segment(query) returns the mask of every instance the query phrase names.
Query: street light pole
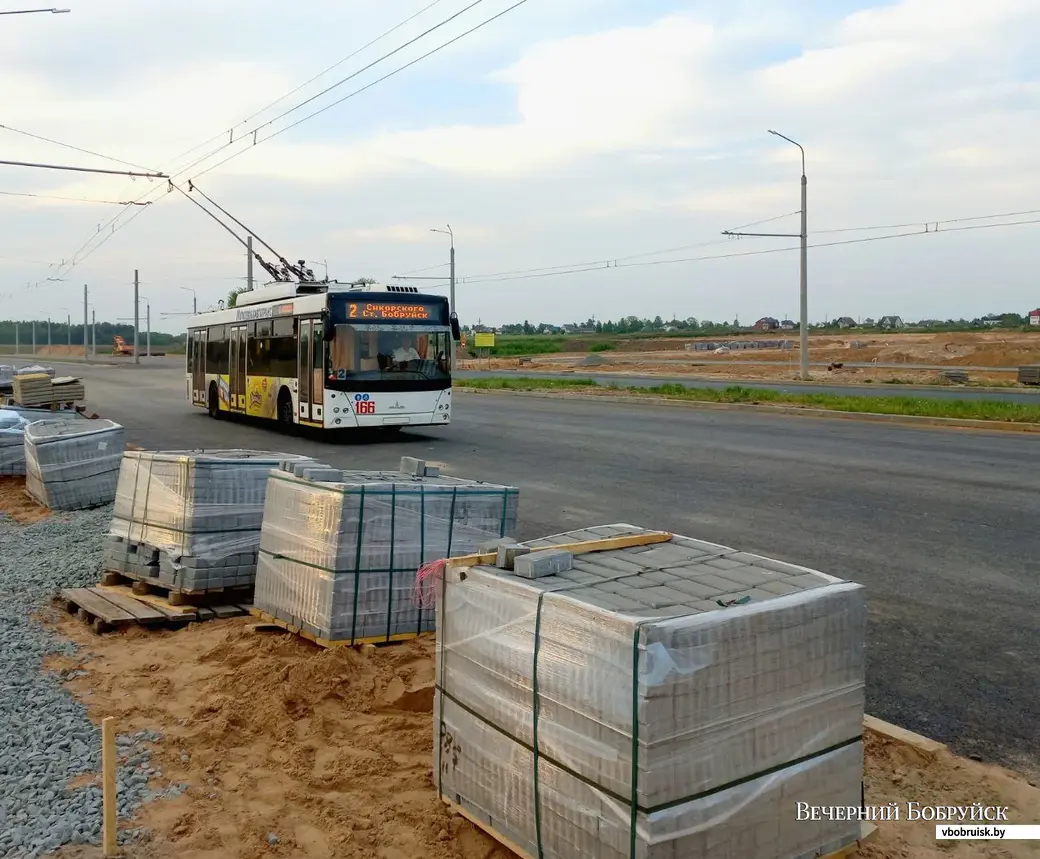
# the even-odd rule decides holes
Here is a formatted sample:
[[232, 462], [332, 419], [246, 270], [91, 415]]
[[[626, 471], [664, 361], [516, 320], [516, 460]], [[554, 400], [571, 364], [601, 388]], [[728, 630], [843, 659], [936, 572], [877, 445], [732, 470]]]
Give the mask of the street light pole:
[[797, 146], [801, 153], [801, 219], [800, 232], [796, 235], [784, 233], [753, 233], [728, 230], [722, 233], [728, 236], [738, 236], [796, 238], [800, 241], [800, 378], [809, 381], [808, 313], [807, 290], [807, 185], [804, 148], [797, 142], [774, 130], [768, 130], [769, 133]]
[[800, 241], [800, 375], [803, 380], [809, 380], [808, 313], [807, 288], [807, 181], [805, 163], [805, 151], [801, 144], [774, 130], [768, 132], [798, 147], [801, 154], [801, 218]]
[[456, 312], [455, 293], [456, 280], [455, 269], [455, 257], [454, 238], [452, 229], [449, 224], [445, 229], [430, 228], [432, 232], [450, 235], [450, 282], [449, 305], [449, 311], [453, 316]]
[[191, 292], [193, 296], [193, 313], [197, 315], [197, 295], [196, 291], [192, 288], [186, 287], [181, 286], [180, 289]]

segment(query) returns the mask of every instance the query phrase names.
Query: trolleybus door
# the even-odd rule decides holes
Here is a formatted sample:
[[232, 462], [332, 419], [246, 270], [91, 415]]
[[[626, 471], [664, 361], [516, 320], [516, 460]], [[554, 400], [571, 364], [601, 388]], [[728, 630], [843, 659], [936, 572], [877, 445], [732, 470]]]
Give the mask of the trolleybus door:
[[323, 422], [323, 330], [321, 320], [313, 318], [299, 319], [298, 381], [299, 419], [319, 423]]
[[229, 406], [232, 411], [245, 411], [246, 401], [246, 335], [245, 326], [231, 326], [229, 332], [229, 347], [230, 351], [229, 374]]
[[193, 392], [192, 401], [205, 404], [207, 400], [206, 369], [207, 339], [207, 329], [196, 329], [191, 332], [191, 371], [192, 379], [191, 383]]

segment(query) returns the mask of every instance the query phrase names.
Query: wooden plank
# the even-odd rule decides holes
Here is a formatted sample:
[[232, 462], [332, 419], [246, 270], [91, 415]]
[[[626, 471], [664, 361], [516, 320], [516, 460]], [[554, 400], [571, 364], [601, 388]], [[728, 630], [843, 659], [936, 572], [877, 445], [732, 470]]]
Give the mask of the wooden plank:
[[122, 585], [100, 585], [97, 589], [104, 593], [115, 592], [151, 606], [169, 617], [180, 618], [188, 620], [196, 619], [196, 609], [192, 606], [171, 606], [165, 597], [152, 594], [134, 594], [130, 586]]
[[112, 589], [109, 589], [102, 594], [103, 598], [135, 617], [141, 624], [161, 623], [166, 620], [167, 616], [135, 598], [127, 596]]
[[871, 716], [864, 715], [864, 728], [895, 742], [910, 746], [927, 755], [932, 756], [946, 749], [946, 745]]
[[351, 646], [359, 646], [367, 644], [383, 644], [396, 643], [417, 638], [423, 633], [410, 633], [394, 634], [388, 637], [384, 635], [342, 639], [330, 639], [319, 637], [309, 632], [255, 608], [250, 608], [250, 614], [261, 619], [264, 623], [255, 628], [260, 632], [263, 625], [274, 626], [297, 635], [322, 647], [329, 649]]
[[78, 605], [81, 609], [113, 626], [123, 625], [135, 623], [136, 619], [133, 615], [105, 599], [96, 589], [78, 588], [80, 589], [62, 590], [62, 597]]
[[[482, 820], [463, 807], [441, 796], [442, 801], [448, 806], [451, 811], [463, 817], [521, 859], [536, 859], [532, 854], [524, 850], [514, 842], [497, 831], [492, 825]], [[871, 823], [861, 822], [860, 831], [860, 836], [858, 840], [837, 850], [819, 857], [819, 859], [845, 859], [857, 853], [862, 845], [874, 839], [877, 834], [877, 827]]]
[[[534, 548], [532, 547], [531, 552], [554, 550], [566, 550], [576, 555], [663, 543], [672, 540], [673, 534], [665, 532], [649, 532], [642, 534], [628, 535], [589, 541], [585, 541]], [[494, 565], [497, 559], [497, 553], [480, 553], [449, 559], [447, 564], [452, 568], [462, 568], [481, 565]]]

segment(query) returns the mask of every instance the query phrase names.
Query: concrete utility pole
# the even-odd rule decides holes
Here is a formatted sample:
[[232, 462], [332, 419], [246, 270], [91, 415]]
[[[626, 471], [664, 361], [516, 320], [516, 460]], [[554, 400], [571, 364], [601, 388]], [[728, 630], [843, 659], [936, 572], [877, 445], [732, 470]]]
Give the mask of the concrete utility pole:
[[47, 324], [47, 341], [48, 349], [50, 349], [52, 345], [51, 332], [51, 319], [48, 315]]
[[92, 347], [92, 353], [95, 358], [97, 354], [96, 349], [96, 310], [92, 309], [91, 314], [92, 314], [91, 321], [92, 329], [91, 333]]
[[83, 300], [83, 338], [84, 360], [89, 360], [90, 355], [89, 350], [88, 323], [88, 287], [85, 283], [84, 287]]
[[139, 364], [138, 331], [139, 325], [139, 274], [138, 270], [134, 270], [134, 333], [133, 337], [134, 363]]
[[36, 353], [36, 323], [35, 318], [32, 323], [32, 354], [35, 355]]
[[254, 284], [253, 261], [253, 239], [252, 235], [247, 235], [246, 239], [247, 251], [247, 290], [249, 291], [253, 290]]
[[67, 311], [67, 346], [71, 351], [71, 313]]
[[15, 355], [18, 355], [20, 353], [19, 330], [19, 326], [18, 322], [15, 322]]
[[146, 356], [150, 358], [150, 301], [146, 299]]
[[800, 379], [809, 380], [808, 312], [807, 291], [807, 184], [804, 149], [802, 145], [780, 133], [771, 129], [767, 132], [798, 147], [801, 154], [801, 226], [799, 234], [751, 233], [724, 230], [723, 235], [735, 236], [799, 238], [800, 244]]

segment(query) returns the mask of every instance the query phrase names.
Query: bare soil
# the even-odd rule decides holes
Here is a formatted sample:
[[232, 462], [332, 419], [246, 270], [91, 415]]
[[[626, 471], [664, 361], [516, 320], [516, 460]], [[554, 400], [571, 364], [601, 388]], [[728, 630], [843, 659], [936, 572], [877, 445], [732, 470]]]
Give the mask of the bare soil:
[[[732, 350], [722, 353], [685, 351], [686, 338], [665, 338], [656, 340], [616, 340], [614, 350], [590, 354], [580, 351], [544, 355], [462, 361], [459, 366], [464, 369], [555, 371], [613, 374], [689, 375], [691, 379], [786, 380], [797, 378], [799, 349]], [[848, 336], [823, 335], [810, 337], [810, 361], [831, 364], [867, 363], [921, 365], [954, 368], [972, 366], [994, 369], [967, 371], [971, 382], [1008, 384], [1015, 382], [1016, 371], [1003, 369], [1040, 363], [1040, 332], [1001, 332], [934, 334], [857, 334], [851, 331]], [[828, 370], [823, 367], [811, 368], [812, 380], [854, 383], [904, 382], [930, 385], [940, 381], [940, 371], [896, 367], [845, 367]], [[797, 348], [797, 331], [781, 338], [769, 334], [718, 338], [721, 343], [733, 340], [791, 340]], [[571, 340], [570, 348], [581, 349], [582, 342]], [[756, 364], [761, 361], [777, 364]]]
[[[514, 855], [439, 803], [430, 773], [432, 743], [433, 641], [428, 638], [361, 652], [348, 648], [326, 651], [285, 633], [259, 631], [250, 619], [206, 622], [175, 632], [134, 630], [97, 637], [79, 622], [54, 611], [49, 619], [81, 647], [78, 665], [90, 673], [66, 684], [97, 719], [115, 715], [119, 731], [159, 730], [165, 739], [153, 751], [164, 777], [155, 787], [186, 781], [190, 786], [185, 796], [148, 804], [129, 826], [149, 828], [152, 839], [127, 853], [138, 859], [253, 859], [260, 856], [372, 859], [508, 859]], [[866, 777], [867, 803], [986, 804], [1010, 806], [1010, 822], [1040, 822], [1040, 791], [1008, 771], [942, 753], [930, 759], [868, 733]], [[954, 842], [938, 847], [932, 822], [882, 822], [878, 839], [862, 851], [866, 859], [930, 859], [944, 857], [1019, 859], [1038, 855], [1028, 842]], [[98, 859], [97, 848], [67, 848], [62, 857]], [[51, 669], [73, 667], [71, 659], [52, 659]]]
[[42, 520], [50, 516], [51, 510], [35, 501], [25, 490], [25, 478], [21, 476], [0, 476], [0, 515], [5, 514], [20, 524], [31, 524]]

